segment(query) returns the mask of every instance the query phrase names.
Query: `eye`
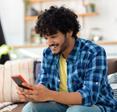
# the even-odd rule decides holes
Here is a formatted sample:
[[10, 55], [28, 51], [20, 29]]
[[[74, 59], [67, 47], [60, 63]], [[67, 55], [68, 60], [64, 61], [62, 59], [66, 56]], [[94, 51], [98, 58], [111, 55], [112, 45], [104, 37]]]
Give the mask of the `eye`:
[[43, 38], [46, 40], [49, 38], [45, 37]]
[[56, 36], [51, 36], [51, 38], [56, 38]]

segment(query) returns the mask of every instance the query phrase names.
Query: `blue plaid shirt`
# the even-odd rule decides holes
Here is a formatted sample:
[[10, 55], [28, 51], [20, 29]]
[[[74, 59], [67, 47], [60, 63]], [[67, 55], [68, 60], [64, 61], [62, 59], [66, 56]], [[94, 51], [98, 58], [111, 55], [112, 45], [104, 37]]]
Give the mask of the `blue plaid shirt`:
[[[117, 102], [114, 97], [113, 99], [113, 94], [112, 89], [111, 89], [107, 79], [107, 67], [106, 54], [104, 49], [88, 40], [84, 40], [84, 39], [83, 39], [80, 38], [76, 39], [74, 48], [67, 58], [67, 83], [68, 91], [71, 92], [80, 92], [80, 93], [82, 96], [83, 100], [82, 105], [88, 106], [95, 105], [99, 105], [100, 108], [104, 108], [106, 112], [116, 112], [117, 104]], [[59, 67], [59, 61], [60, 55], [58, 54], [52, 54], [51, 50], [48, 48], [44, 51], [43, 55], [43, 59], [42, 63], [41, 70], [40, 74], [39, 74], [37, 82], [40, 83], [44, 84], [47, 87], [52, 90], [59, 91], [60, 80]]]

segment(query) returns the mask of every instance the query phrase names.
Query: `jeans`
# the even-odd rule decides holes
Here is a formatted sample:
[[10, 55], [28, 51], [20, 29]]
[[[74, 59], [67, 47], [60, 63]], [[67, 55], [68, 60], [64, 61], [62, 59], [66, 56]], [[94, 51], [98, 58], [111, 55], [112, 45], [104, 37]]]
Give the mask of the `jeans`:
[[106, 111], [102, 108], [104, 107], [100, 108], [98, 106], [94, 105], [90, 107], [79, 105], [74, 105], [76, 106], [72, 106], [68, 108], [66, 112], [104, 112]]
[[51, 102], [38, 103], [34, 103], [30, 102], [26, 104], [23, 109], [22, 112], [66, 112], [66, 111], [68, 107], [67, 105], [59, 104], [61, 103]]
[[102, 108], [102, 110], [97, 106], [93, 105], [95, 106], [88, 107], [80, 105], [76, 105], [72, 106], [69, 107], [69, 106], [54, 102], [50, 102], [38, 103], [34, 103], [30, 102], [26, 104], [23, 109], [22, 112], [105, 112]]

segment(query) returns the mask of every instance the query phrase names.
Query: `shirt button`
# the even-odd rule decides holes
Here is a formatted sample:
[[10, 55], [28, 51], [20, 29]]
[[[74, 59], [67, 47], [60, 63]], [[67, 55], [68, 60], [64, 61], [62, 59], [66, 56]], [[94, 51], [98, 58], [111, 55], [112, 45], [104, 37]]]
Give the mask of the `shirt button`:
[[96, 82], [96, 85], [98, 85], [98, 82]]

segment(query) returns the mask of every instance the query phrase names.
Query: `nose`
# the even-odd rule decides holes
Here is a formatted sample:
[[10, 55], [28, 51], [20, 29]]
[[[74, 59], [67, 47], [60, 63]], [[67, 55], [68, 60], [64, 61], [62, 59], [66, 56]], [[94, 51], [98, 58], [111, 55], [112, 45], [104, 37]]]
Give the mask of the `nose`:
[[54, 44], [54, 40], [53, 39], [48, 37], [46, 41], [47, 44], [49, 45]]

